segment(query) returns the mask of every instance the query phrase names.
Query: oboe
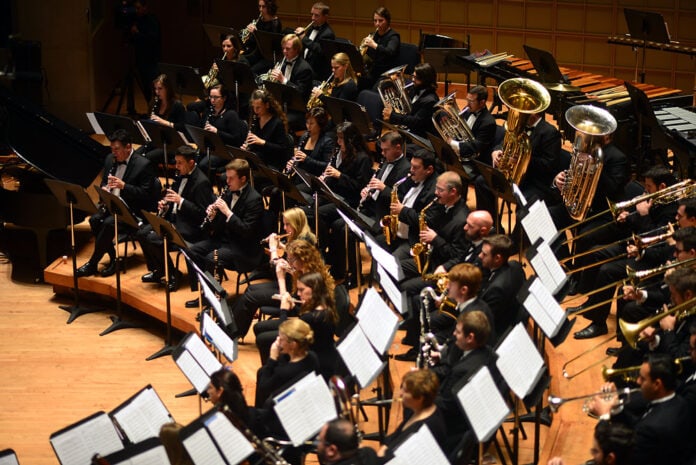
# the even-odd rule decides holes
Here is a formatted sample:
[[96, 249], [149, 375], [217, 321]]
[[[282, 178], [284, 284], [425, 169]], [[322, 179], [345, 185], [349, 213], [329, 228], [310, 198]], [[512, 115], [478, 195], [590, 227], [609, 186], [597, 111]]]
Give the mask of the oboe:
[[[212, 221], [214, 217], [213, 213], [211, 210], [211, 214], [205, 217], [203, 221], [200, 226], [200, 229], [205, 229]], [[220, 193], [216, 199], [213, 203], [214, 204], [218, 200], [222, 198], [228, 193], [229, 189], [230, 188], [226, 186]], [[215, 208], [214, 211], [217, 211], [217, 208]]]

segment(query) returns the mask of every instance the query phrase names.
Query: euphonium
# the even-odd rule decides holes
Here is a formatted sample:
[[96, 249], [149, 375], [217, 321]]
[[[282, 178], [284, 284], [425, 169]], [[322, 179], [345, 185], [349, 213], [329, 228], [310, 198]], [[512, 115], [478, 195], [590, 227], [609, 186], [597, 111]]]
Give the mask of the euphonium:
[[[245, 28], [239, 33], [240, 39], [242, 44], [245, 45], [249, 39], [251, 35], [251, 32], [246, 28]], [[261, 20], [263, 16], [259, 14], [258, 18], [254, 19], [250, 24], [251, 25], [256, 26], [257, 22]]]
[[[398, 229], [398, 215], [385, 215], [382, 219], [382, 225], [386, 243], [390, 246], [392, 237], [396, 237]], [[393, 185], [391, 193], [390, 202], [391, 204], [399, 202], [398, 195], [398, 187], [410, 177], [412, 173], [409, 173], [399, 180]]]
[[436, 129], [443, 139], [448, 142], [451, 140], [462, 141], [469, 141], [475, 139], [474, 135], [465, 120], [461, 117], [461, 113], [456, 102], [456, 91], [438, 101], [434, 106], [435, 110], [432, 117], [432, 121]]
[[404, 71], [407, 65], [402, 65], [391, 69], [383, 73], [377, 86], [380, 97], [385, 107], [390, 105], [395, 113], [404, 114], [409, 114], [411, 111], [411, 103], [410, 99], [406, 93], [407, 86], [404, 79]]
[[306, 107], [308, 111], [315, 107], [322, 106], [323, 104], [320, 98], [324, 95], [330, 95], [334, 85], [334, 73], [332, 73], [328, 79], [321, 83], [318, 88], [321, 92], [320, 94], [311, 97], [308, 101]]
[[[219, 70], [214, 64], [209, 70], [208, 74], [201, 77], [205, 89], [208, 90], [214, 86], [219, 84], [217, 77]], [[222, 58], [223, 62], [226, 58], [227, 52], [224, 52]]]
[[569, 124], [576, 130], [570, 167], [566, 172], [565, 181], [561, 191], [561, 195], [570, 217], [577, 221], [582, 220], [591, 206], [601, 173], [604, 160], [602, 148], [605, 136], [614, 132], [618, 126], [614, 117], [607, 111], [591, 105], [578, 105], [570, 108], [566, 111], [565, 117]]
[[499, 97], [509, 110], [507, 120], [505, 124], [506, 132], [504, 138], [501, 157], [497, 160], [496, 167], [511, 181], [518, 185], [527, 169], [531, 156], [532, 150], [530, 138], [525, 131], [529, 117], [534, 114], [544, 111], [549, 105], [551, 100], [549, 92], [540, 84], [530, 79], [522, 78], [513, 78], [502, 82], [499, 86], [498, 91]]
[[[416, 265], [419, 274], [423, 274], [427, 267], [423, 264], [422, 255], [425, 251], [426, 255], [429, 252], [430, 248], [429, 244], [419, 241], [412, 246], [411, 253], [414, 258]], [[419, 232], [425, 231], [428, 227], [426, 220], [426, 211], [439, 199], [436, 197], [422, 209], [419, 214]]]

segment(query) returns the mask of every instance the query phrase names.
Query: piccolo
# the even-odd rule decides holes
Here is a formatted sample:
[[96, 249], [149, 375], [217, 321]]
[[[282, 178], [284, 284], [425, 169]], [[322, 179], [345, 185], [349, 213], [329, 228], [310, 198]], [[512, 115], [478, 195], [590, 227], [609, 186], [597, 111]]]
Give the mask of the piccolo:
[[[291, 297], [291, 302], [296, 303], [294, 304], [302, 305], [303, 303], [303, 301], [302, 300]], [[284, 297], [280, 294], [273, 294], [271, 298], [274, 300], [282, 300], [282, 297]]]

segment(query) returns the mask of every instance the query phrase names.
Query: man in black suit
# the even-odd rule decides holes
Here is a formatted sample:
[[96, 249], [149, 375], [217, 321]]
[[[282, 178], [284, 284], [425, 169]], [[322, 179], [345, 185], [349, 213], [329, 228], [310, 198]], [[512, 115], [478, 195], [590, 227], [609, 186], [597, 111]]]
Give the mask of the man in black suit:
[[475, 210], [468, 214], [464, 228], [464, 234], [468, 244], [464, 254], [463, 262], [475, 265], [480, 268], [482, 268], [480, 257], [480, 253], [483, 245], [483, 239], [489, 235], [493, 228], [493, 219], [490, 213], [485, 210]]
[[[635, 439], [631, 456], [631, 465], [680, 464], [693, 462], [693, 423], [687, 401], [683, 398], [675, 395], [677, 370], [673, 357], [665, 354], [653, 354], [642, 363], [637, 381], [643, 398], [648, 403], [641, 411], [634, 412], [619, 405], [617, 396], [608, 397], [604, 395], [595, 396], [590, 405], [590, 410], [601, 418], [625, 424], [635, 430]], [[613, 384], [604, 385], [603, 390], [616, 391]]]
[[[134, 215], [139, 215], [141, 210], [151, 211], [155, 209], [159, 194], [156, 181], [155, 170], [148, 159], [133, 153], [131, 138], [125, 130], [117, 130], [109, 137], [112, 154], [106, 158], [102, 177], [101, 188], [121, 198], [126, 204]], [[111, 262], [100, 273], [103, 278], [113, 275], [116, 270], [115, 251], [113, 243], [114, 237], [114, 217], [107, 210], [102, 210], [91, 216], [89, 221], [92, 232], [96, 238], [94, 250], [88, 262], [78, 268], [76, 273], [78, 277], [90, 276], [96, 274], [98, 270], [98, 264], [104, 254], [108, 254]], [[118, 229], [122, 232], [133, 231], [130, 227], [120, 224]]]
[[[593, 444], [590, 450], [592, 457], [592, 461], [585, 463], [593, 463], [593, 465], [631, 465], [630, 456], [633, 447], [634, 437], [634, 431], [623, 424], [602, 420], [597, 423], [594, 433]], [[547, 463], [547, 465], [564, 465], [564, 460], [560, 457], [553, 457]]]
[[[312, 88], [313, 76], [313, 71], [310, 65], [302, 56], [302, 43], [296, 34], [292, 33], [284, 36], [281, 42], [285, 63], [278, 69], [272, 69], [271, 74], [274, 81], [283, 84], [287, 85], [297, 90], [305, 103], [308, 99]], [[305, 128], [305, 111], [288, 110], [287, 115], [289, 128], [292, 130], [301, 130]]]
[[466, 100], [468, 105], [465, 112], [462, 116], [473, 134], [474, 138], [470, 140], [462, 141], [451, 139], [447, 141], [455, 151], [464, 159], [475, 157], [480, 161], [492, 165], [491, 152], [494, 144], [497, 125], [495, 119], [488, 109], [486, 103], [488, 96], [488, 89], [484, 86], [479, 85], [470, 89], [467, 95]]
[[517, 295], [525, 280], [525, 274], [519, 262], [508, 260], [513, 251], [513, 241], [506, 235], [494, 235], [484, 238], [480, 255], [482, 268], [489, 273], [484, 280], [479, 294], [480, 298], [488, 304], [495, 318], [495, 332], [499, 338], [511, 327], [523, 318], [523, 309], [517, 299]]
[[336, 36], [334, 32], [328, 23], [328, 19], [330, 8], [328, 5], [322, 2], [316, 2], [311, 9], [312, 24], [307, 28], [299, 27], [295, 29], [295, 33], [301, 38], [304, 49], [303, 57], [313, 69], [315, 80], [325, 81], [331, 73], [330, 62], [330, 58], [324, 54], [321, 45], [320, 40], [324, 39], [329, 40], [334, 40]]
[[411, 132], [422, 137], [426, 137], [428, 132], [433, 133], [435, 132], [432, 120], [435, 105], [439, 99], [436, 92], [437, 86], [437, 74], [433, 66], [428, 63], [421, 63], [416, 65], [412, 76], [413, 86], [412, 94], [405, 97], [410, 99], [411, 112], [407, 114], [397, 113], [390, 104], [387, 103], [382, 111], [383, 120], [395, 125], [404, 126]]
[[693, 426], [696, 427], [696, 323], [691, 323], [689, 330], [690, 334], [689, 343], [689, 351], [691, 359], [692, 368], [684, 380], [677, 389], [677, 394], [686, 400], [690, 411], [690, 416], [693, 420]]
[[348, 419], [342, 418], [337, 418], [326, 423], [320, 431], [316, 448], [316, 452], [320, 464], [325, 465], [376, 465], [379, 461], [374, 450], [368, 447], [360, 447], [360, 439], [357, 434], [355, 426]]
[[[187, 146], [182, 146], [177, 149], [174, 157], [177, 171], [179, 175], [158, 205], [160, 214], [173, 224], [185, 240], [190, 243], [195, 243], [203, 239], [202, 231], [200, 226], [205, 217], [205, 209], [214, 200], [209, 179], [203, 171], [198, 168], [195, 161], [197, 151]], [[164, 275], [164, 259], [162, 238], [153, 229], [149, 224], [142, 227], [137, 234], [147, 265], [149, 272], [141, 277], [142, 281], [146, 283], [160, 283]], [[167, 257], [170, 276], [169, 287], [171, 292], [179, 288], [180, 274], [174, 267], [171, 258]]]
[[[211, 238], [193, 244], [190, 249], [190, 255], [197, 266], [203, 270], [214, 272], [216, 267], [240, 271], [253, 269], [260, 264], [263, 258], [263, 250], [260, 243], [265, 234], [262, 229], [263, 199], [249, 183], [250, 168], [248, 162], [242, 159], [235, 159], [225, 166], [228, 190], [227, 194], [218, 198], [206, 208], [206, 212], [213, 232]], [[192, 291], [196, 289], [197, 282], [194, 271], [189, 269], [189, 279]], [[189, 308], [198, 306], [198, 298], [186, 303]], [[217, 263], [214, 262], [215, 251], [217, 251]]]

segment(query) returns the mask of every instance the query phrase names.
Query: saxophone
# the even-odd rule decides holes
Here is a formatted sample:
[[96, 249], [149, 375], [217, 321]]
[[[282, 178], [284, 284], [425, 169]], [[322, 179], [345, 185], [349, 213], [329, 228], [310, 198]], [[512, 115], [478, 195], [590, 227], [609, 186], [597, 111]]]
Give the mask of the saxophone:
[[[431, 249], [429, 244], [424, 242], [419, 241], [412, 246], [411, 253], [414, 258], [416, 265], [419, 274], [423, 274], [427, 268], [427, 266]], [[427, 229], [426, 214], [427, 210], [434, 204], [438, 197], [436, 197], [422, 209], [419, 214], [419, 231], [421, 232]], [[426, 256], [425, 267], [422, 258], [422, 256], [425, 252]]]
[[[390, 215], [392, 214], [383, 216], [382, 221], [382, 225], [386, 243], [391, 246], [392, 237], [396, 237], [398, 226], [398, 215]], [[399, 202], [398, 195], [398, 187], [408, 179], [409, 179], [412, 173], [408, 173], [407, 175], [395, 182], [392, 188], [390, 202], [391, 204]]]

